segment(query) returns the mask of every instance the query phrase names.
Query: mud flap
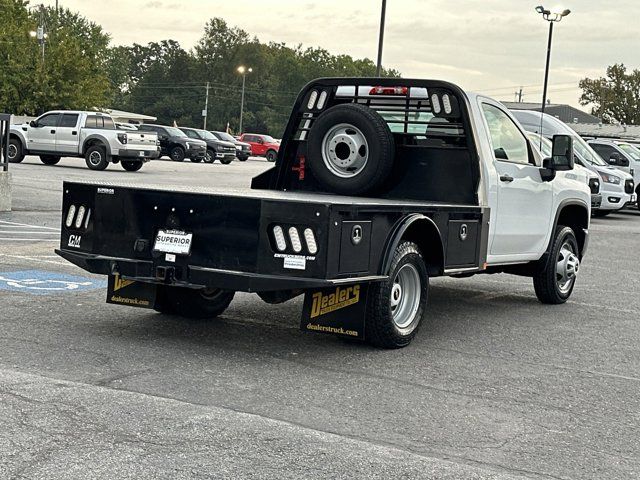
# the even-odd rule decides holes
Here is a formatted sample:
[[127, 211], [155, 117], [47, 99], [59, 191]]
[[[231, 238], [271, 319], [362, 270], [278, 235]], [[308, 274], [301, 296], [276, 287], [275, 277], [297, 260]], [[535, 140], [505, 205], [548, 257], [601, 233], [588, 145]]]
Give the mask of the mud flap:
[[107, 303], [137, 307], [142, 308], [154, 308], [156, 303], [157, 286], [154, 284], [138, 282], [121, 278], [119, 275], [109, 275], [108, 282]]
[[350, 338], [364, 340], [367, 301], [369, 286], [367, 283], [306, 291], [301, 321], [301, 330], [306, 331], [338, 335]]

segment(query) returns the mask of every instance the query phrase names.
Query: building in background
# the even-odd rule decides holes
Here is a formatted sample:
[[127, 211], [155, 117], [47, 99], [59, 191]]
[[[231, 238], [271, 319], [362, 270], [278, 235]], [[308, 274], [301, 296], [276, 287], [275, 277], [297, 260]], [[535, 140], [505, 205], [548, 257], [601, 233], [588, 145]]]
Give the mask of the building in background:
[[[545, 107], [545, 113], [555, 117], [567, 124], [579, 123], [584, 124], [601, 124], [601, 119], [572, 106], [564, 104], [547, 104]], [[506, 107], [512, 110], [522, 110], [541, 111], [541, 103], [523, 102], [502, 102]]]

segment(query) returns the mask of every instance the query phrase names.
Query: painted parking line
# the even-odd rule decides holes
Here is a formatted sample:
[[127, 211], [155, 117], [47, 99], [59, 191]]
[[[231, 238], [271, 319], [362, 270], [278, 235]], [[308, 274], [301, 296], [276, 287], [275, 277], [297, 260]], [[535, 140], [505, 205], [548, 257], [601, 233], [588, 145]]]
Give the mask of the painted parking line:
[[57, 242], [60, 236], [60, 230], [52, 227], [47, 227], [36, 225], [5, 221], [0, 220], [0, 241], [5, 242]]
[[98, 280], [86, 277], [77, 276], [48, 271], [36, 270], [24, 270], [22, 271], [0, 272], [0, 290], [5, 290], [17, 292], [21, 292], [36, 295], [46, 295], [93, 290], [106, 287], [108, 283], [104, 280]]
[[15, 228], [22, 227], [22, 228], [26, 227], [30, 229], [38, 229], [49, 230], [59, 232], [60, 230], [59, 228], [49, 227], [29, 224], [13, 222], [0, 220], [0, 227], [7, 228]]

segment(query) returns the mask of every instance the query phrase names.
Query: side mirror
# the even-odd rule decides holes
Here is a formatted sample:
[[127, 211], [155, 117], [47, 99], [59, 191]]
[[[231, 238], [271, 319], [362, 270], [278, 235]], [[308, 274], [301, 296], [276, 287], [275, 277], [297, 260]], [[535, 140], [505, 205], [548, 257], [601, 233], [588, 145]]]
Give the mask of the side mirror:
[[569, 135], [554, 135], [552, 147], [552, 156], [549, 163], [549, 168], [558, 171], [562, 171], [573, 170], [574, 165], [573, 138]]
[[264, 144], [264, 140], [261, 138], [260, 137], [257, 141], [258, 144]]
[[619, 153], [617, 152], [612, 152], [608, 161], [609, 164], [611, 165], [623, 167], [628, 167], [630, 162]]
[[569, 135], [554, 135], [552, 146], [552, 156], [543, 160], [543, 167], [540, 172], [543, 181], [552, 181], [555, 177], [557, 171], [573, 170], [575, 161], [573, 147], [573, 138]]
[[29, 125], [33, 128], [37, 128], [38, 126], [37, 121], [35, 120], [31, 120], [29, 123]]

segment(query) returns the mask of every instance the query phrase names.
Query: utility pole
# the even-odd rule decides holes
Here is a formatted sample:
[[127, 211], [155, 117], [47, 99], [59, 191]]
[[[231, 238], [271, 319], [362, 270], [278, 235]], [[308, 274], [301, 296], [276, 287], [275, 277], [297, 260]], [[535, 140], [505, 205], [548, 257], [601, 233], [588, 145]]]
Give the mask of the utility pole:
[[518, 103], [522, 103], [523, 91], [522, 87], [521, 86], [518, 92], [516, 92], [517, 97], [517, 101]]
[[379, 37], [378, 50], [376, 72], [376, 76], [379, 77], [381, 76], [382, 62], [382, 58], [384, 35], [385, 26], [386, 8], [386, 0], [382, 0], [381, 18], [380, 23]]
[[207, 82], [206, 87], [205, 106], [203, 111], [202, 114], [204, 118], [203, 127], [204, 131], [205, 129], [206, 131], [207, 125], [208, 105], [209, 97], [210, 82]]

